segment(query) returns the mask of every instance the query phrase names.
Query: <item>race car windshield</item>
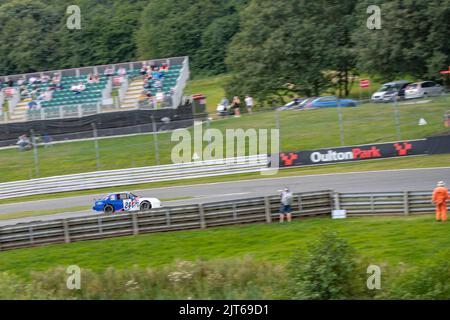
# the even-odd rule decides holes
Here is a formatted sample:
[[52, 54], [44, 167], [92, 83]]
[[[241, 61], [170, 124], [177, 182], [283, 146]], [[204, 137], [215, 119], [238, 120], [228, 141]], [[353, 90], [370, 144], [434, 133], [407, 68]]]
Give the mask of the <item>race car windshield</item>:
[[130, 193], [131, 196], [135, 198], [139, 197], [138, 196], [132, 193]]

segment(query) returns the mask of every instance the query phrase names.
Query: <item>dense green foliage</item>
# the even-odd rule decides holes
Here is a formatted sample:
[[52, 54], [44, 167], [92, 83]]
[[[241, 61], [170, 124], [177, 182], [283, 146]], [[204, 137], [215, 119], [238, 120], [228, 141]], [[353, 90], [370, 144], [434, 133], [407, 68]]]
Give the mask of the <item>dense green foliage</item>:
[[[279, 224], [226, 227], [207, 230], [157, 234], [106, 240], [83, 242], [66, 245], [27, 249], [0, 253], [7, 266], [0, 266], [0, 299], [257, 299], [312, 299], [316, 300], [359, 299], [450, 299], [449, 251], [440, 247], [448, 240], [448, 225], [432, 223], [432, 216], [406, 218], [365, 218], [336, 221], [329, 219], [310, 219], [286, 225]], [[66, 286], [68, 278], [67, 265], [77, 264], [81, 269], [80, 290], [68, 290]], [[371, 274], [366, 271], [372, 263], [380, 267], [380, 287], [375, 290], [368, 289], [367, 284]], [[437, 245], [428, 239], [440, 236]]]
[[[326, 91], [348, 96], [359, 74], [368, 74], [383, 81], [408, 76], [417, 79], [440, 80], [439, 71], [447, 68], [450, 63], [450, 0], [395, 0], [391, 1], [373, 0], [282, 0], [278, 1], [266, 0], [134, 0], [130, 1], [110, 0], [95, 1], [85, 0], [2, 0], [0, 4], [0, 74], [7, 74], [145, 59], [189, 55], [194, 74], [215, 74], [229, 72], [233, 75], [227, 87], [228, 94], [250, 94], [264, 101], [274, 98], [279, 99], [288, 95], [317, 95]], [[69, 16], [66, 11], [68, 5], [79, 5], [81, 10], [81, 29], [69, 30], [65, 24]], [[370, 4], [381, 7], [381, 29], [370, 30], [366, 22], [372, 15], [366, 11]]]

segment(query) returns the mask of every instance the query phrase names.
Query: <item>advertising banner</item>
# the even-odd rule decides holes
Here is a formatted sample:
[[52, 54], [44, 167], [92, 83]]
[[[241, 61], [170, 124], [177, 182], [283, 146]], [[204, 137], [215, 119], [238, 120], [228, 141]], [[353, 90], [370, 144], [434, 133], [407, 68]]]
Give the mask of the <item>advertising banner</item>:
[[300, 151], [296, 152], [288, 152], [280, 153], [280, 167], [291, 167], [313, 165], [318, 165], [334, 163], [348, 162], [386, 158], [399, 157], [428, 154], [427, 142], [426, 138], [421, 140], [405, 141], [387, 143], [342, 147]]

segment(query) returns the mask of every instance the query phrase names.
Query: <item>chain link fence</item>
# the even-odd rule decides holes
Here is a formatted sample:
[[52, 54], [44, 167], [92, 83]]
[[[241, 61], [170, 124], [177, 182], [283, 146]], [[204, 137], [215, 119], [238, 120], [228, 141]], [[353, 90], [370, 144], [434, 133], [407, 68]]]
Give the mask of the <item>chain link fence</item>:
[[[280, 111], [266, 110], [249, 114], [243, 113], [241, 117], [233, 117], [212, 121], [203, 121], [203, 130], [209, 128], [218, 129], [224, 133], [228, 129], [256, 129], [279, 129], [280, 141], [280, 151], [295, 151], [372, 143], [419, 139], [435, 134], [450, 132], [450, 95], [428, 99], [420, 99], [395, 103], [363, 103], [356, 107], [347, 107], [305, 110], [292, 110]], [[171, 154], [174, 147], [180, 141], [171, 141], [171, 129], [183, 127], [192, 127], [198, 121], [190, 120], [173, 121], [166, 123], [149, 121], [145, 124], [128, 127], [104, 129], [99, 129], [93, 126], [92, 130], [49, 137], [34, 135], [31, 131], [28, 135], [30, 142], [21, 152], [16, 140], [11, 141], [11, 147], [0, 150], [0, 176], [2, 182], [92, 171], [119, 169], [172, 163]], [[203, 143], [204, 147], [211, 142], [207, 139]]]

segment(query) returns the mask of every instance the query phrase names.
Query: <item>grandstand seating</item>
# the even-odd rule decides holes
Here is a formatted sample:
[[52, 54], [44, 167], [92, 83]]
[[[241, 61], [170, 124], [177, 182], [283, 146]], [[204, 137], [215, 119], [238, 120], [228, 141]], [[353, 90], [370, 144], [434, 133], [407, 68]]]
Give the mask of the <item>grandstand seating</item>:
[[[29, 109], [27, 103], [31, 100], [29, 95], [22, 96], [19, 106], [26, 114], [26, 119], [31, 120], [40, 119], [43, 115], [47, 118], [78, 116], [80, 115], [80, 108], [82, 108], [81, 115], [95, 114], [100, 110], [98, 106], [104, 98], [109, 98], [112, 96], [106, 96], [104, 91], [107, 87], [110, 77], [100, 74], [98, 83], [88, 83], [88, 75], [85, 70], [83, 75], [76, 76], [64, 75], [64, 69], [61, 73], [60, 83], [63, 89], [51, 90], [51, 99], [40, 102], [40, 108], [36, 108]], [[156, 81], [151, 79], [149, 82], [150, 88], [142, 89], [149, 91], [154, 97], [160, 89], [167, 96], [171, 95], [177, 83], [183, 64], [172, 64], [167, 71], [164, 72], [164, 76], [161, 80], [161, 88], [155, 87]], [[40, 93], [47, 91], [52, 82], [50, 79], [47, 83], [40, 83], [36, 82], [33, 84], [27, 83], [25, 84], [30, 94], [37, 84]], [[143, 79], [140, 69], [130, 63], [132, 69], [127, 71], [127, 76], [130, 81]], [[84, 83], [86, 89], [78, 93], [72, 92], [71, 88], [73, 84], [79, 84], [80, 82]], [[5, 92], [12, 88], [4, 80], [0, 87]], [[19, 92], [20, 88], [16, 81], [20, 78], [15, 77], [13, 88]], [[116, 67], [116, 72], [114, 77], [118, 76], [118, 67]], [[54, 72], [43, 72], [43, 74], [54, 74]], [[28, 81], [30, 77], [26, 77]]]

